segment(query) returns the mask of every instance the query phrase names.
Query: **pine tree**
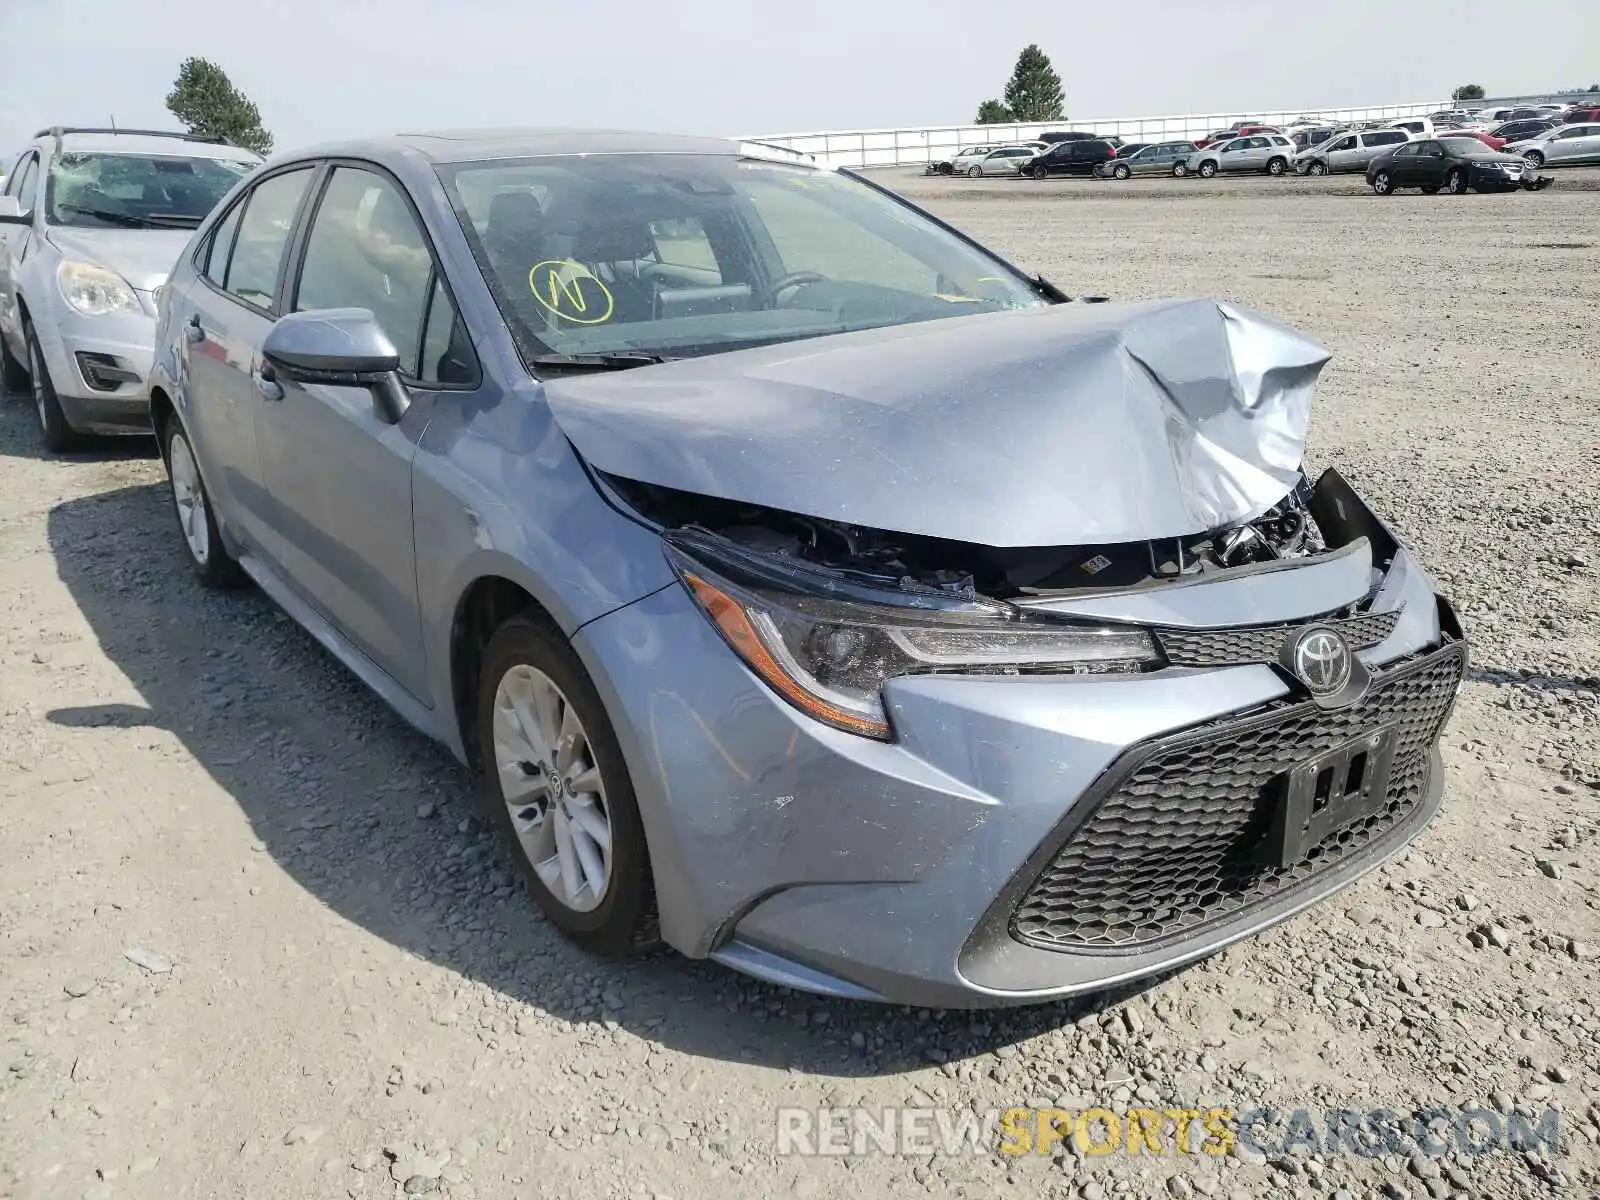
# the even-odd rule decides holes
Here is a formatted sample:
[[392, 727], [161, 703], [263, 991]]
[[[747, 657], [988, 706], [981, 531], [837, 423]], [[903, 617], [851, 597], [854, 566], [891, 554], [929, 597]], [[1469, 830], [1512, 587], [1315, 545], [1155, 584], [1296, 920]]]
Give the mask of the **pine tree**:
[[1013, 73], [1004, 90], [1005, 106], [1017, 122], [1041, 122], [1061, 119], [1063, 115], [1063, 94], [1060, 76], [1053, 70], [1048, 58], [1036, 44], [1030, 44], [1020, 53]]
[[216, 64], [203, 58], [191, 57], [182, 62], [173, 91], [165, 98], [168, 109], [191, 133], [208, 136], [222, 136], [229, 142], [264, 155], [271, 152], [273, 137], [263, 128], [257, 106], [233, 85], [224, 71]]
[[1010, 109], [1001, 101], [997, 99], [987, 99], [980, 104], [976, 118], [976, 124], [1000, 124], [1013, 122], [1014, 118]]

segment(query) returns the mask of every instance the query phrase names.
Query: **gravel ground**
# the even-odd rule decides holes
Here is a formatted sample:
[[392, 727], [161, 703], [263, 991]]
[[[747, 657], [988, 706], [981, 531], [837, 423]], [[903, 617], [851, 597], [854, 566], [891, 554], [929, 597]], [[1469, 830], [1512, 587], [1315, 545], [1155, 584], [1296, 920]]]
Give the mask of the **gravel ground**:
[[[120, 442], [68, 460], [41, 461], [24, 405], [0, 405], [0, 873], [0, 1196], [323, 1197], [1075, 1196], [1590, 1196], [1600, 1190], [1600, 871], [1600, 574], [1600, 226], [1593, 173], [1570, 172], [1540, 195], [1371, 198], [1353, 180], [1008, 184], [879, 176], [1077, 294], [1215, 294], [1289, 320], [1334, 350], [1314, 419], [1312, 465], [1337, 464], [1401, 527], [1460, 604], [1476, 660], [1446, 740], [1447, 808], [1411, 853], [1311, 913], [1133, 994], [997, 1014], [915, 1012], [809, 999], [669, 955], [613, 967], [568, 949], [521, 894], [461, 769], [406, 729], [259, 595], [207, 596], [187, 577], [159, 465], [148, 448]], [[955, 1111], [1086, 1103], [1313, 1110], [1464, 1106], [1560, 1115], [1560, 1151], [1366, 1157], [1346, 1152], [1129, 1155], [778, 1157], [775, 1107], [911, 1104]]]

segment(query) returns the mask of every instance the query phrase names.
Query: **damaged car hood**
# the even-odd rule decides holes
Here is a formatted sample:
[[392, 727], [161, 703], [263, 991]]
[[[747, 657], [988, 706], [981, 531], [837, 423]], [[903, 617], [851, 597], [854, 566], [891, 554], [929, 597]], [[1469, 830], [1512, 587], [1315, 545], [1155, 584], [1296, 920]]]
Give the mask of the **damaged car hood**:
[[1259, 516], [1290, 492], [1299, 475], [1313, 384], [1329, 356], [1320, 346], [1260, 315], [1210, 299], [1142, 303], [1066, 304], [1033, 310], [930, 321], [695, 358], [608, 374], [550, 379], [543, 385], [554, 417], [580, 454], [602, 472], [664, 487], [878, 529], [1004, 547], [1126, 542], [1202, 533]]

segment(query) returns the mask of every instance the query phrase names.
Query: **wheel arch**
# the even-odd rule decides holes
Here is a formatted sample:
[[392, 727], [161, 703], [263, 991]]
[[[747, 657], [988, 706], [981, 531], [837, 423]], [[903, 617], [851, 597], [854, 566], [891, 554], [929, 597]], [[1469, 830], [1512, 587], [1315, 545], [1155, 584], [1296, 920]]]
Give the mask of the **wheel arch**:
[[462, 592], [454, 609], [448, 642], [450, 697], [455, 725], [467, 763], [474, 771], [482, 767], [477, 738], [477, 697], [483, 653], [495, 631], [509, 619], [518, 616], [534, 619], [566, 638], [553, 614], [526, 588], [504, 574], [488, 573], [477, 576]]

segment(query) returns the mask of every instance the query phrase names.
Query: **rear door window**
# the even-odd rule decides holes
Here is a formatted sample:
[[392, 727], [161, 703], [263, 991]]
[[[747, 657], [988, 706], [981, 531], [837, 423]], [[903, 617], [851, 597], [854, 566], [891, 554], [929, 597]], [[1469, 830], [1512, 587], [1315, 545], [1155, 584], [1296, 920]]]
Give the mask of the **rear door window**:
[[229, 261], [224, 286], [229, 293], [254, 306], [271, 311], [275, 303], [278, 279], [297, 213], [314, 170], [308, 166], [270, 177], [254, 187], [246, 201]]
[[220, 287], [225, 287], [227, 270], [237, 232], [244, 209], [242, 201], [233, 206], [215, 226], [207, 244], [202, 272], [207, 278]]

